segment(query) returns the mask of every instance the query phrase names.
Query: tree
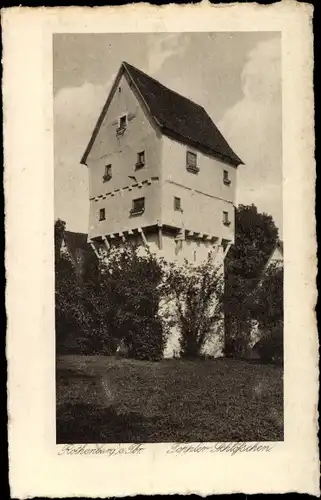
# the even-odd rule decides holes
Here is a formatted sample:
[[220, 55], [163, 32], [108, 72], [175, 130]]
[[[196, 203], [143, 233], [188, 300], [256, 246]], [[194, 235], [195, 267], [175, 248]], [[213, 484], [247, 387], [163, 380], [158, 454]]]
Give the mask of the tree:
[[121, 340], [127, 345], [129, 358], [156, 360], [162, 358], [166, 340], [166, 332], [158, 311], [162, 291], [161, 284], [164, 271], [160, 262], [148, 250], [142, 255], [135, 246], [129, 244], [122, 248], [115, 247], [110, 250], [106, 262], [101, 264], [98, 287], [94, 280], [87, 282], [86, 287], [86, 307], [90, 312], [103, 343], [108, 344], [113, 350]]
[[72, 260], [68, 254], [61, 254], [60, 250], [64, 235], [66, 223], [59, 219], [55, 221], [54, 229], [55, 243], [55, 315], [56, 337], [56, 349], [58, 353], [79, 353], [83, 354], [88, 353], [93, 353], [95, 345], [99, 339], [92, 316], [86, 306], [88, 303], [88, 297], [85, 305], [85, 299], [83, 283], [79, 276], [77, 276]]
[[221, 267], [214, 265], [211, 256], [205, 262], [196, 267], [186, 262], [183, 266], [170, 265], [167, 277], [168, 298], [174, 301], [177, 317], [181, 332], [180, 341], [180, 355], [184, 358], [194, 358], [199, 357], [206, 343], [212, 335], [218, 335], [219, 329], [214, 334], [214, 328], [222, 318], [222, 305], [224, 278]]
[[61, 353], [84, 352], [88, 341], [88, 333], [90, 325], [90, 319], [82, 304], [82, 292], [71, 261], [67, 256], [61, 256], [57, 261], [55, 267], [55, 312], [56, 334], [56, 346], [57, 352]]
[[60, 250], [64, 235], [65, 223], [58, 219], [55, 223], [55, 273], [56, 339], [57, 351], [61, 353], [74, 352], [85, 354], [114, 354], [120, 341], [126, 342], [129, 357], [140, 359], [156, 360], [162, 358], [166, 340], [166, 328], [159, 315], [159, 303], [163, 288], [161, 286], [165, 267], [147, 250], [142, 256], [137, 248], [129, 244], [122, 249], [115, 247], [110, 250], [106, 261], [99, 261], [93, 252], [88, 252], [81, 277], [76, 274], [72, 261], [67, 254], [61, 254]]
[[267, 328], [283, 322], [283, 313], [284, 309], [283, 298], [283, 266], [281, 267], [271, 264], [266, 270], [262, 280], [258, 286], [257, 286], [252, 295], [250, 304], [252, 317], [257, 320], [261, 328]]
[[257, 207], [254, 204], [250, 205], [241, 205], [236, 209], [235, 216], [235, 243], [227, 255], [226, 260], [226, 273], [240, 276], [249, 279], [254, 279], [258, 278], [276, 244], [278, 237], [278, 230], [272, 217], [265, 213], [258, 212]]
[[265, 265], [276, 244], [278, 236], [278, 230], [272, 217], [265, 213], [259, 213], [254, 204], [248, 206], [240, 204], [235, 213], [235, 243], [231, 248], [225, 260], [225, 289], [224, 306], [225, 314], [226, 354], [237, 353], [242, 354], [247, 350], [250, 340], [250, 329], [251, 309], [249, 305], [249, 299], [257, 285]]
[[283, 268], [276, 265], [270, 265], [265, 271], [263, 279], [254, 291], [252, 295], [250, 305], [252, 317], [258, 321], [261, 337], [255, 346], [255, 348], [258, 352], [262, 361], [283, 361], [283, 319], [284, 315], [283, 288]]
[[65, 221], [62, 220], [58, 218], [55, 222], [54, 225], [54, 236], [55, 256], [55, 263], [59, 262], [60, 256], [60, 251], [64, 235], [66, 225]]
[[258, 342], [255, 344], [254, 348], [258, 353], [260, 357], [261, 361], [266, 362], [272, 362], [271, 361], [282, 364], [283, 362], [283, 322], [279, 322], [270, 326], [269, 329], [262, 330], [262, 335]]

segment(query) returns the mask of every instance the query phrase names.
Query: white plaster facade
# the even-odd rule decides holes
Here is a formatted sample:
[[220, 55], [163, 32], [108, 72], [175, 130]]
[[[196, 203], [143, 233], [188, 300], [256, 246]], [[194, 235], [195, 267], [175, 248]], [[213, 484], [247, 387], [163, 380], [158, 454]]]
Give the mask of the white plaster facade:
[[[167, 137], [160, 130], [126, 69], [122, 66], [117, 76], [97, 126], [96, 134], [87, 152], [85, 163], [88, 167], [90, 207], [88, 240], [98, 253], [103, 244], [107, 252], [112, 245], [120, 245], [129, 240], [136, 241], [149, 248], [153, 252], [169, 261], [182, 262], [186, 259], [197, 265], [208, 257], [209, 252], [215, 250], [217, 260], [223, 262], [225, 253], [234, 241], [234, 206], [236, 195], [237, 170], [236, 166], [181, 141]], [[187, 167], [187, 151], [197, 155], [197, 172], [191, 172]], [[135, 200], [144, 198], [144, 210], [137, 214], [132, 213]], [[166, 352], [172, 356], [176, 348], [175, 339], [178, 334], [174, 328], [171, 342]], [[143, 151], [144, 164], [137, 167], [137, 160]], [[121, 116], [125, 121], [126, 127], [119, 133]], [[179, 199], [180, 209], [175, 208], [175, 199]]]

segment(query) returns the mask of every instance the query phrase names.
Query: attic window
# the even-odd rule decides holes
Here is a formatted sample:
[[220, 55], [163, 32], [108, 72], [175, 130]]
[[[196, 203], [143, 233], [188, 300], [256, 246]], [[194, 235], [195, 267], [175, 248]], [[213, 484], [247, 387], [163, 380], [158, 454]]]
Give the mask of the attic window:
[[99, 221], [101, 221], [105, 220], [105, 208], [101, 208], [99, 211]]
[[223, 224], [226, 226], [230, 226], [231, 222], [229, 219], [229, 215], [227, 211], [223, 211]]
[[112, 166], [113, 165], [109, 164], [105, 166], [105, 173], [104, 171], [103, 181], [105, 182], [109, 181], [112, 177]]
[[136, 166], [135, 164], [136, 169], [141, 168], [145, 165], [145, 151], [140, 151], [142, 152], [137, 153], [137, 159]]
[[223, 182], [225, 185], [229, 185], [231, 184], [231, 180], [229, 178], [229, 172], [227, 170], [223, 170]]
[[190, 152], [192, 151], [187, 151], [186, 156], [186, 167], [188, 171], [193, 173], [197, 173], [199, 172], [199, 168], [197, 166], [197, 157], [196, 153]]
[[122, 130], [126, 128], [127, 124], [127, 116], [126, 114], [124, 115], [119, 118], [119, 129]]

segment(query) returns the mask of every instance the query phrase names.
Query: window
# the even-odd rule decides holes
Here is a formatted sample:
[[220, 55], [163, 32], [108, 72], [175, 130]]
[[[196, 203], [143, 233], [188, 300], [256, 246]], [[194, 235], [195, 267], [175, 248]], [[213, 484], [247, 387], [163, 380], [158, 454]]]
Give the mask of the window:
[[231, 184], [231, 180], [229, 178], [229, 174], [227, 170], [223, 170], [223, 181], [225, 185], [229, 185]]
[[145, 164], [145, 151], [140, 151], [142, 152], [137, 153], [137, 156], [136, 169], [138, 168], [142, 168]]
[[119, 129], [122, 130], [126, 128], [127, 124], [127, 115], [124, 115], [120, 117], [119, 122]]
[[109, 181], [112, 177], [112, 166], [113, 165], [109, 164], [105, 166], [105, 173], [104, 171], [103, 181], [105, 182]]
[[232, 223], [229, 220], [229, 216], [228, 212], [224, 211], [223, 212], [223, 224], [227, 226], [228, 226]]
[[181, 199], [178, 197], [174, 197], [174, 210], [179, 211], [181, 211]]
[[99, 211], [99, 220], [101, 221], [105, 220], [105, 208], [101, 208]]
[[117, 138], [123, 136], [126, 130], [127, 124], [127, 114], [125, 114], [118, 118], [118, 126], [116, 130], [116, 134]]
[[131, 215], [140, 215], [144, 212], [145, 208], [145, 199], [143, 196], [142, 198], [134, 199], [132, 203], [132, 207], [131, 212], [130, 210]]
[[186, 158], [186, 166], [187, 170], [194, 173], [198, 173], [199, 169], [197, 166], [197, 157], [196, 153], [190, 152], [192, 151], [187, 151]]

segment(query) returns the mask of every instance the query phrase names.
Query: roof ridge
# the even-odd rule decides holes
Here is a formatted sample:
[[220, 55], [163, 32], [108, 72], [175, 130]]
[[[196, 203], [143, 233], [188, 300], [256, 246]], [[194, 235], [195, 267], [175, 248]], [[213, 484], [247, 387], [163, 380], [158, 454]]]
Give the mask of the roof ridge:
[[137, 71], [141, 73], [145, 76], [151, 80], [152, 80], [169, 91], [190, 102], [206, 111], [204, 107], [193, 100], [168, 87], [155, 78], [146, 73], [140, 69], [125, 61], [124, 60], [122, 64], [123, 64], [127, 65], [133, 68]]

